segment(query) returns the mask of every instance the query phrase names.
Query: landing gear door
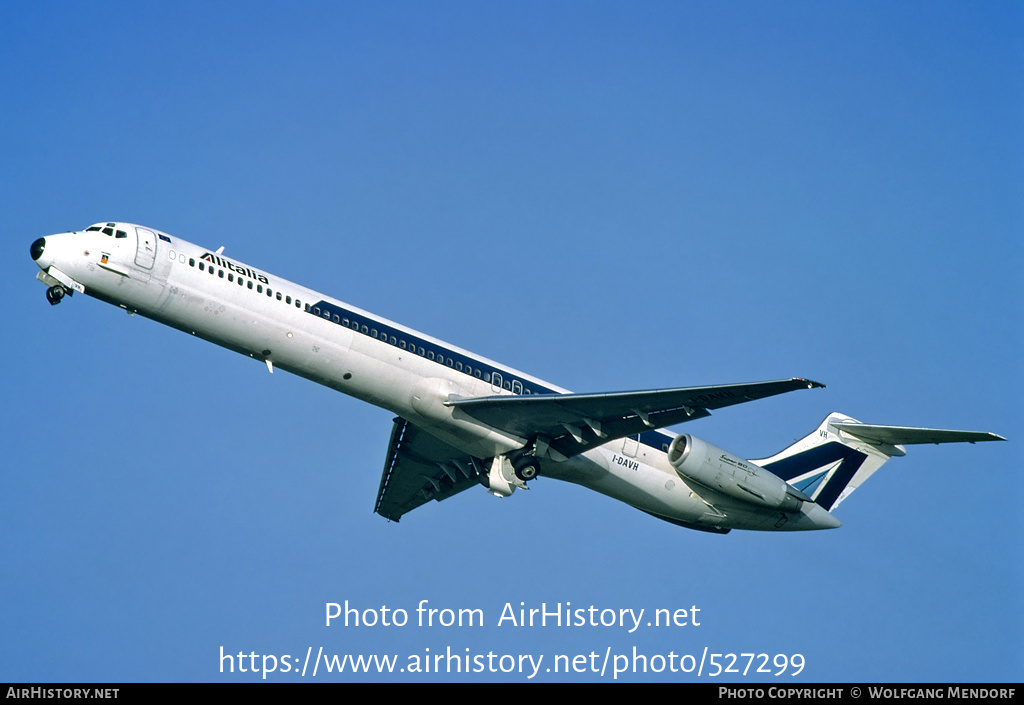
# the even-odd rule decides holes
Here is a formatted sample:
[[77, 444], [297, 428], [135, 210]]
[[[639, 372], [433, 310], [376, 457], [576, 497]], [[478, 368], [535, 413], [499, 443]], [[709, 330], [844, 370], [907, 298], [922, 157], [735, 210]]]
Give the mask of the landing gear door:
[[135, 227], [138, 242], [135, 260], [136, 265], [145, 269], [151, 269], [155, 261], [157, 236], [153, 231], [140, 227]]

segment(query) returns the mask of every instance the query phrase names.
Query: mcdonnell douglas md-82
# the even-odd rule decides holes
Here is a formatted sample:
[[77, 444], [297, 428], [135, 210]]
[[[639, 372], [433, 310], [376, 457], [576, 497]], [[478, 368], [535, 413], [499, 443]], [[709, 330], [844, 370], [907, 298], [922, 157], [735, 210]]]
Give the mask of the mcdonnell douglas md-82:
[[51, 305], [78, 291], [264, 362], [271, 372], [279, 368], [391, 411], [395, 418], [374, 511], [394, 522], [429, 500], [441, 501], [478, 484], [505, 498], [540, 475], [579, 484], [682, 527], [720, 533], [736, 529], [779, 531], [826, 529], [841, 525], [831, 512], [890, 457], [905, 455], [904, 444], [1005, 440], [991, 433], [863, 424], [845, 415], [832, 413], [809, 435], [777, 454], [763, 459], [745, 460], [687, 433], [673, 434], [660, 429], [707, 416], [713, 410], [798, 389], [824, 386], [805, 379], [611, 393], [576, 394], [227, 257], [155, 229], [117, 221], [38, 239], [29, 248]]

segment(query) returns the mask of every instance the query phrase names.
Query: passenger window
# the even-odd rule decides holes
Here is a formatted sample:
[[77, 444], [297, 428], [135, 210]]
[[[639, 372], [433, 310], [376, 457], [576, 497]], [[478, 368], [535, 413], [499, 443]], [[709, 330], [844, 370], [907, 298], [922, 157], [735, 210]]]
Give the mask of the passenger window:
[[253, 289], [253, 283], [251, 280], [247, 282], [247, 288], [251, 290]]
[[333, 322], [336, 323], [340, 323], [340, 319], [338, 315], [336, 313], [333, 317]]
[[224, 277], [224, 270], [219, 269], [218, 272], [218, 276], [223, 279]]
[[189, 258], [189, 266], [193, 267], [195, 266], [195, 262], [194, 258]]
[[205, 271], [204, 263], [201, 261], [200, 261], [198, 266], [200, 271]]
[[258, 285], [257, 284], [256, 289], [258, 293], [263, 293], [263, 289], [262, 285]]
[[280, 301], [282, 300], [282, 296], [281, 292], [277, 292], [276, 297], [277, 300]]
[[292, 298], [289, 296], [287, 296], [286, 299], [286, 303], [290, 305], [292, 302]]
[[229, 282], [233, 282], [234, 281], [234, 277], [232, 273], [229, 272], [227, 278]]
[[320, 315], [320, 311], [319, 307], [313, 307], [312, 311], [314, 315], [318, 316]]

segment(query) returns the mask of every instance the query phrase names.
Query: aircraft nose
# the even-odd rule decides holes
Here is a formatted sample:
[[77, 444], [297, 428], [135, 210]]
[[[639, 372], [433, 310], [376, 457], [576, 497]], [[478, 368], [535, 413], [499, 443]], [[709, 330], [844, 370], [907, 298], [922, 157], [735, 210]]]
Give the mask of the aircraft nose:
[[38, 261], [42, 256], [45, 248], [45, 238], [38, 238], [31, 246], [30, 252], [34, 261]]

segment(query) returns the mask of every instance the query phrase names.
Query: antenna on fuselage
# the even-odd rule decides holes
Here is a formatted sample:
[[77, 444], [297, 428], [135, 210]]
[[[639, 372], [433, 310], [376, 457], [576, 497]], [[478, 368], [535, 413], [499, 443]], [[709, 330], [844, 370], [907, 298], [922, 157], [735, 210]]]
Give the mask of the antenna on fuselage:
[[215, 253], [218, 255], [221, 255], [226, 247], [222, 246], [221, 247], [217, 249]]

